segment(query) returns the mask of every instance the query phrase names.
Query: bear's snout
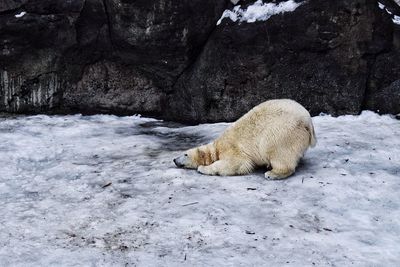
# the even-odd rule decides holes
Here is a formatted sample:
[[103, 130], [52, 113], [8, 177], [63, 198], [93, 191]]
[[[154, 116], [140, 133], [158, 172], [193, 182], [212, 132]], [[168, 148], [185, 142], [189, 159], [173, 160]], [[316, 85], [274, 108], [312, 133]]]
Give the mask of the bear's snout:
[[181, 163], [179, 159], [180, 158], [175, 158], [173, 161], [177, 167], [181, 168], [184, 167], [184, 164]]

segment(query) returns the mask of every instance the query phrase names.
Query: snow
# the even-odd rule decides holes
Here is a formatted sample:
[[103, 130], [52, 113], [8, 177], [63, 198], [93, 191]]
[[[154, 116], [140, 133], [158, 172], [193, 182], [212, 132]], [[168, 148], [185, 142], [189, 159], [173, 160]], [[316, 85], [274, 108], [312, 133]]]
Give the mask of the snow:
[[287, 12], [292, 12], [303, 3], [296, 3], [295, 1], [291, 0], [277, 4], [273, 3], [264, 3], [260, 0], [257, 0], [255, 3], [247, 7], [247, 9], [243, 10], [240, 5], [235, 6], [232, 11], [230, 10], [225, 10], [222, 15], [220, 19], [218, 20], [217, 25], [221, 23], [224, 18], [230, 18], [234, 22], [238, 21], [243, 22], [252, 23], [256, 21], [266, 21], [272, 16], [277, 14], [281, 14]]
[[392, 20], [395, 24], [400, 25], [400, 16], [397, 16], [395, 14]]
[[269, 181], [263, 178], [264, 169], [246, 176], [224, 177], [203, 176], [194, 171], [175, 168], [171, 160], [185, 149], [210, 141], [220, 134], [229, 124], [223, 123], [186, 126], [139, 117], [91, 116], [21, 116], [0, 118], [0, 203], [0, 261], [2, 266], [266, 266], [400, 266], [400, 122], [389, 116], [380, 116], [370, 111], [358, 116], [344, 116], [340, 117], [320, 116], [313, 118], [318, 139], [317, 147], [308, 151], [297, 171], [291, 178], [281, 181]]
[[390, 10], [387, 9], [385, 5], [379, 2], [378, 3], [378, 7], [383, 10], [385, 10], [388, 14], [392, 16], [392, 20], [394, 24], [400, 25], [400, 16], [394, 15], [393, 14]]
[[26, 13], [27, 12], [24, 11], [20, 12], [21, 13], [15, 15], [16, 18], [20, 18], [24, 16]]

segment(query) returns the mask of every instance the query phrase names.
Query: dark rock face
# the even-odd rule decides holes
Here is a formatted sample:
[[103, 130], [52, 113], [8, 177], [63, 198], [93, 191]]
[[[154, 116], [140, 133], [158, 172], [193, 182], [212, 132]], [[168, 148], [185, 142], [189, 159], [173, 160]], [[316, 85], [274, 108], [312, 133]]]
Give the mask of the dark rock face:
[[[393, 31], [393, 44], [392, 49], [386, 50], [375, 57], [371, 65], [370, 75], [368, 81], [364, 105], [366, 109], [375, 110], [383, 113], [400, 114], [400, 26]], [[400, 16], [400, 9], [399, 14]]]
[[368, 98], [368, 103], [367, 107], [373, 110], [376, 110], [381, 113], [385, 113], [400, 114], [400, 79], [395, 81], [386, 87], [382, 88], [377, 92], [370, 94]]
[[209, 120], [233, 120], [253, 106], [268, 99], [275, 98], [291, 98], [300, 102], [314, 114], [325, 112], [333, 114], [357, 114], [362, 108], [369, 70], [369, 58], [388, 49], [391, 44], [391, 22], [379, 9], [375, 1], [317, 1], [313, 0], [299, 7], [295, 12], [271, 17], [268, 21], [248, 24], [237, 24], [225, 18], [213, 34], [195, 65], [177, 82], [176, 93], [170, 98], [181, 98], [181, 101], [169, 101], [172, 107], [167, 110], [173, 119], [178, 110], [185, 112], [178, 115], [189, 121], [193, 118], [200, 121]]
[[20, 7], [27, 2], [29, 1], [27, 0], [2, 0], [0, 3], [0, 12], [5, 12], [10, 10], [14, 10]]
[[[74, 24], [78, 18], [83, 1], [67, 1], [68, 5], [61, 1], [8, 1], [8, 5], [16, 9], [0, 13], [0, 34], [1, 38], [0, 49], [0, 109], [4, 111], [19, 112], [36, 112], [47, 111], [57, 105], [61, 87], [61, 73], [59, 68], [64, 52], [76, 43], [76, 33]], [[22, 11], [28, 12], [23, 17], [15, 17]], [[57, 4], [61, 5], [56, 10]]]
[[[157, 116], [161, 116], [164, 109], [166, 96], [179, 76], [197, 57], [221, 14], [228, 4], [227, 0], [185, 0], [175, 4], [170, 1], [150, 0], [131, 1], [127, 0], [50, 0], [46, 1], [40, 0], [13, 1], [9, 0], [0, 5], [0, 33], [1, 38], [0, 49], [0, 110], [12, 112], [82, 112], [89, 113], [102, 112], [122, 114], [140, 113]], [[23, 11], [27, 12], [23, 16], [15, 17]]]
[[156, 0], [152, 1], [146, 0], [133, 1], [127, 0], [106, 0], [105, 4], [109, 14], [110, 28], [110, 36], [113, 46], [113, 54], [118, 60], [128, 64], [134, 64], [144, 71], [157, 76], [165, 82], [164, 79], [170, 83], [166, 85], [171, 85], [175, 77], [181, 73], [190, 62], [194, 60], [204, 45], [218, 18], [226, 6], [225, 1], [221, 0], [194, 1], [190, 0], [178, 1]]
[[154, 85], [153, 81], [133, 68], [128, 68], [124, 65], [106, 61], [102, 61], [85, 67], [83, 74], [80, 80], [64, 91], [63, 98], [63, 105], [68, 108], [73, 112], [96, 113], [109, 113], [112, 111], [119, 114], [131, 114], [139, 111], [143, 114], [161, 113], [165, 93], [160, 90]]
[[[294, 98], [315, 114], [325, 112], [333, 114], [355, 114], [366, 108], [391, 113], [400, 113], [399, 101], [400, 57], [399, 34], [389, 15], [380, 9], [375, 0], [343, 0], [333, 1], [309, 0], [293, 12], [272, 16], [269, 20], [252, 23], [237, 23], [225, 18], [220, 25], [216, 25], [224, 10], [233, 7], [229, 0], [185, 0], [179, 1], [145, 0], [2, 0], [0, 6], [0, 111], [25, 113], [50, 112], [69, 112], [131, 114], [137, 113], [193, 123], [209, 121], [234, 120], [259, 103], [272, 98]], [[399, 6], [390, 0], [381, 0], [395, 14]], [[248, 0], [240, 2], [245, 6], [253, 2]], [[17, 17], [23, 10], [25, 15]]]

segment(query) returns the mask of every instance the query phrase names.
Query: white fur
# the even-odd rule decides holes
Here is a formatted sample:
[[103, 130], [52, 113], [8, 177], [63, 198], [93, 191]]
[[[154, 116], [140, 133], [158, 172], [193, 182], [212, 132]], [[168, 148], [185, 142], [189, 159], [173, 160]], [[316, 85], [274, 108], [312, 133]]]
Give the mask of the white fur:
[[279, 179], [286, 178], [294, 172], [300, 158], [302, 157], [309, 146], [315, 146], [316, 141], [313, 124], [309, 112], [296, 101], [285, 99], [267, 101], [255, 107], [226, 129], [223, 134], [212, 143], [192, 149], [188, 150], [185, 160], [187, 163], [182, 167], [193, 168], [197, 168], [200, 173], [211, 175], [233, 175], [250, 173], [257, 166], [272, 167], [272, 170], [265, 173], [266, 178], [273, 179]]

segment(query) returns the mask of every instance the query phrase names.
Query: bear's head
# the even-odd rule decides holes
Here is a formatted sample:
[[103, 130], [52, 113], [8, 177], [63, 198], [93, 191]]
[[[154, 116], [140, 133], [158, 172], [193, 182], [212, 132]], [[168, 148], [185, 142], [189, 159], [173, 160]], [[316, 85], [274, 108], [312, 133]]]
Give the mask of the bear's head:
[[184, 154], [178, 157], [173, 160], [177, 167], [181, 168], [192, 169], [197, 169], [200, 165], [206, 166], [211, 164], [212, 162], [211, 156], [206, 146], [201, 146], [199, 147], [193, 148], [188, 150], [184, 152]]

